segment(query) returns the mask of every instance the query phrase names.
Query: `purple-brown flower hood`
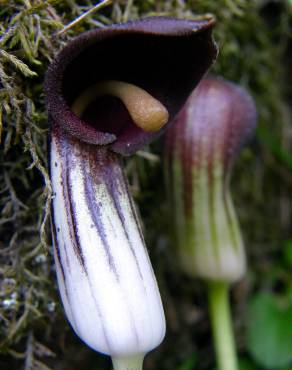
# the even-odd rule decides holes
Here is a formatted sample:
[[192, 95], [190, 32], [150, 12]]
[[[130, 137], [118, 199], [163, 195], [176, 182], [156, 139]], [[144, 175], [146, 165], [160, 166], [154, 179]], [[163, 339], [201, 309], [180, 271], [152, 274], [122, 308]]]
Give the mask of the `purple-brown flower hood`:
[[196, 21], [159, 17], [155, 17], [111, 26], [86, 32], [72, 40], [58, 55], [48, 70], [45, 83], [45, 90], [48, 110], [51, 122], [58, 125], [68, 133], [87, 143], [99, 145], [109, 145], [113, 151], [126, 155], [134, 152], [157, 137], [165, 128], [154, 133], [145, 132], [134, 124], [127, 110], [119, 99], [112, 97], [102, 97], [92, 104], [81, 118], [77, 117], [70, 108], [75, 98], [89, 86], [100, 81], [109, 80], [118, 80], [136, 85], [145, 90], [164, 105], [169, 113], [169, 123], [180, 109], [191, 92], [212, 64], [217, 54], [217, 49], [213, 41], [211, 34], [214, 23], [212, 18]]

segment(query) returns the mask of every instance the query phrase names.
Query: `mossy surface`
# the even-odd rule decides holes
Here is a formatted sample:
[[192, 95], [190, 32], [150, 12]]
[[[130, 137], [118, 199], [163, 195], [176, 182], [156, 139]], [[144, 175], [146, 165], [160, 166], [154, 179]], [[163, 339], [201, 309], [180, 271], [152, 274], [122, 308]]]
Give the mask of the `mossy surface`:
[[[275, 270], [275, 262], [281, 258], [281, 248], [291, 233], [292, 143], [290, 107], [287, 102], [291, 97], [291, 84], [284, 83], [290, 78], [287, 66], [291, 65], [291, 30], [292, 8], [287, 1], [219, 0], [162, 1], [146, 0], [117, 1], [78, 20], [79, 16], [93, 8], [91, 1], [60, 0], [0, 0], [0, 132], [1, 136], [0, 157], [0, 324], [0, 367], [4, 369], [90, 369], [109, 368], [109, 361], [89, 351], [77, 340], [65, 321], [57, 292], [49, 228], [49, 217], [52, 192], [47, 169], [47, 151], [48, 127], [43, 94], [43, 78], [48, 65], [58, 50], [71, 38], [88, 29], [147, 15], [163, 15], [193, 18], [205, 13], [213, 13], [217, 19], [215, 37], [220, 49], [219, 58], [211, 71], [247, 87], [256, 100], [259, 116], [257, 136], [249, 148], [245, 149], [235, 169], [232, 187], [250, 259], [250, 273], [234, 292], [237, 335], [240, 353], [245, 354], [245, 340], [241, 330], [245, 325], [244, 315], [246, 298], [254, 291], [264, 289], [273, 290], [290, 279], [281, 266]], [[162, 139], [127, 162], [127, 172], [147, 230], [146, 237], [162, 293], [168, 322], [168, 335], [163, 345], [148, 358], [145, 369], [175, 369], [199, 350], [199, 369], [211, 368], [213, 361], [206, 310], [206, 302], [201, 283], [187, 279], [180, 275], [169, 248], [167, 209], [162, 174], [162, 164], [158, 157], [162, 152]], [[63, 28], [74, 21], [71, 27]]]

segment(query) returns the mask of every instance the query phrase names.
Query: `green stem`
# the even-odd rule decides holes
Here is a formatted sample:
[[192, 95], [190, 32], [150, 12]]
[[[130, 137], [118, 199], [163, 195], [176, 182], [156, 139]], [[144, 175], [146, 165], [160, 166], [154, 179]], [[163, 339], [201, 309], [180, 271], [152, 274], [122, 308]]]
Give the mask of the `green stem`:
[[229, 285], [221, 282], [208, 282], [208, 293], [210, 312], [215, 350], [218, 364], [218, 370], [237, 370], [238, 368], [236, 349], [233, 332], [229, 301]]
[[143, 366], [144, 354], [139, 354], [134, 356], [128, 357], [112, 357], [113, 366], [114, 370], [142, 370]]

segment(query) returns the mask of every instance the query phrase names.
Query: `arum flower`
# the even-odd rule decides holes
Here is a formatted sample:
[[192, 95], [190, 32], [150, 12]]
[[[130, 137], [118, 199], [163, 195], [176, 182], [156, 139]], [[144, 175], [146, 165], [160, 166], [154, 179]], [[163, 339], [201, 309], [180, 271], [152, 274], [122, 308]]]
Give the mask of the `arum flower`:
[[113, 26], [84, 33], [75, 39], [62, 50], [48, 71], [45, 86], [48, 110], [52, 128], [50, 161], [52, 185], [54, 191], [52, 228], [53, 232], [55, 261], [60, 292], [68, 320], [79, 337], [89, 346], [98, 351], [112, 356], [115, 369], [141, 369], [144, 355], [161, 343], [165, 333], [165, 320], [159, 292], [146, 249], [141, 229], [121, 164], [121, 155], [130, 155], [163, 132], [187, 97], [216, 57], [216, 48], [210, 35], [214, 20], [190, 21], [156, 17]]
[[165, 154], [166, 158], [166, 173], [168, 189], [173, 211], [176, 235], [176, 250], [183, 270], [192, 277], [199, 277], [208, 281], [211, 313], [213, 320], [215, 340], [219, 348], [218, 353], [220, 370], [233, 370], [237, 367], [233, 348], [227, 300], [227, 288], [229, 284], [238, 280], [242, 277], [246, 269], [246, 260], [241, 233], [231, 197], [229, 184], [233, 165], [243, 145], [250, 137], [254, 130], [256, 122], [256, 112], [254, 104], [247, 92], [237, 85], [219, 78], [207, 78], [200, 83], [193, 93], [167, 133]]
[[208, 78], [201, 81], [167, 133], [166, 140], [166, 166], [167, 184], [174, 212], [176, 237], [176, 247], [182, 267], [190, 276], [194, 276], [209, 280], [232, 282], [236, 281], [242, 277], [246, 269], [246, 262], [241, 233], [231, 197], [229, 184], [233, 164], [243, 145], [254, 131], [256, 119], [255, 106], [250, 96], [242, 88], [220, 78]]

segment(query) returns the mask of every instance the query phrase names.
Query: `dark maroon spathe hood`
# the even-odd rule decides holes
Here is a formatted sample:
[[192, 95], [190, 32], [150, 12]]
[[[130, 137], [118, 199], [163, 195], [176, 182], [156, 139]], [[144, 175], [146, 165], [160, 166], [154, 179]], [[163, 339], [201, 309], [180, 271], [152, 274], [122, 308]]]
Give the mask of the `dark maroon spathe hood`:
[[87, 143], [99, 145], [109, 145], [113, 151], [126, 155], [134, 152], [157, 137], [163, 130], [153, 133], [146, 132], [134, 125], [126, 109], [118, 99], [111, 97], [103, 97], [90, 106], [82, 118], [78, 118], [70, 108], [72, 103], [78, 95], [88, 87], [100, 81], [109, 80], [118, 80], [134, 84], [144, 89], [163, 104], [169, 110], [169, 123], [184, 103], [186, 99], [216, 58], [217, 50], [212, 38], [211, 33], [214, 23], [213, 19], [194, 21], [160, 17], [153, 17], [90, 31], [82, 34], [71, 41], [59, 54], [48, 70], [45, 83], [45, 92], [50, 120], [72, 135]]

